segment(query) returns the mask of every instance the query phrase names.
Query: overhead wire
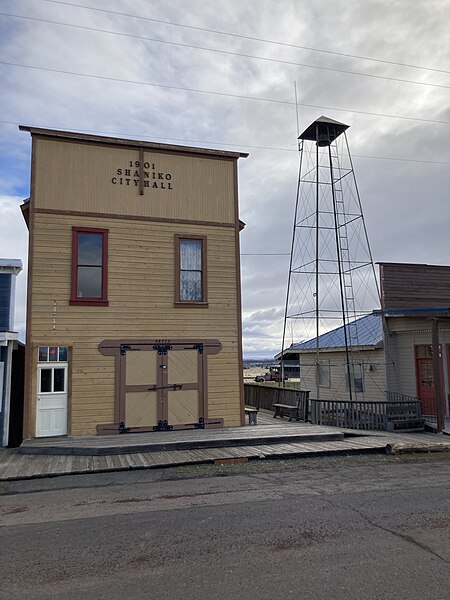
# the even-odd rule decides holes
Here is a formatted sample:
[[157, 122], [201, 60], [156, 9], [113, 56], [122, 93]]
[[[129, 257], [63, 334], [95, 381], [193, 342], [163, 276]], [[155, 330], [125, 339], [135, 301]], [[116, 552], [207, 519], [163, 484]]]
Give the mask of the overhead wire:
[[[238, 146], [242, 148], [286, 152], [298, 152], [297, 148], [288, 148], [252, 145], [240, 142], [232, 143], [227, 143], [222, 141], [200, 140], [196, 140], [181, 138], [164, 137], [157, 135], [153, 135], [152, 140], [161, 140], [175, 142], [206, 144], [208, 145], [237, 147]], [[438, 161], [398, 157], [376, 156], [352, 154], [352, 158], [375, 160], [381, 160], [405, 162], [409, 162], [423, 164], [432, 164], [444, 166], [450, 166], [450, 161]], [[82, 132], [106, 135], [118, 135], [142, 138], [142, 134], [112, 131], [84, 129], [83, 127]], [[47, 125], [40, 125], [35, 127], [41, 127], [49, 129], [62, 129], [65, 131], [72, 131], [80, 133], [80, 127], [76, 130], [70, 128], [64, 128]], [[17, 126], [25, 124], [23, 122], [0, 120], [0, 124], [13, 125]]]
[[270, 44], [288, 48], [304, 50], [353, 59], [362, 60], [403, 67], [429, 71], [446, 74], [450, 74], [450, 71], [441, 69], [408, 63], [347, 53], [283, 42], [276, 40], [222, 31], [214, 29], [178, 23], [171, 21], [153, 18], [96, 7], [89, 6], [58, 0], [42, 0], [45, 2], [66, 6], [80, 8], [87, 10], [146, 21], [181, 28], [224, 36], [251, 41]]
[[[260, 101], [262, 102], [280, 104], [291, 106], [296, 106], [295, 101], [261, 97], [199, 89], [137, 80], [130, 80], [126, 79], [65, 70], [13, 62], [9, 61], [0, 60], [0, 64], [21, 68], [44, 71], [81, 77], [114, 82], [155, 87], [180, 91], [248, 100]], [[325, 106], [298, 102], [297, 105], [308, 108], [317, 108], [323, 110], [329, 110], [359, 114], [366, 116], [372, 116], [436, 124], [450, 125], [450, 121], [445, 121], [433, 119], [428, 119], [383, 113]]]
[[410, 84], [446, 89], [450, 89], [450, 85], [418, 81], [380, 75], [349, 70], [297, 62], [231, 51], [165, 40], [132, 34], [128, 34], [97, 28], [33, 17], [0, 12], [0, 16], [10, 17], [63, 26], [78, 29], [137, 39], [150, 42], [170, 45], [178, 47], [187, 48], [233, 56], [274, 63], [313, 69], [357, 76]]

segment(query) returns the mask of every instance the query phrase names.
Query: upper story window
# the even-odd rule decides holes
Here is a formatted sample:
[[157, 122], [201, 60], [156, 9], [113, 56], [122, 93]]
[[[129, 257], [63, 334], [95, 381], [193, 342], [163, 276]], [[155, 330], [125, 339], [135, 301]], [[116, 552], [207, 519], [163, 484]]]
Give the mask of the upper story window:
[[176, 252], [175, 287], [176, 292], [175, 303], [176, 306], [207, 306], [206, 271], [206, 238], [201, 236], [185, 236], [175, 235]]
[[107, 293], [107, 264], [108, 242], [108, 230], [102, 229], [72, 227], [72, 291], [70, 304], [82, 304], [108, 306]]

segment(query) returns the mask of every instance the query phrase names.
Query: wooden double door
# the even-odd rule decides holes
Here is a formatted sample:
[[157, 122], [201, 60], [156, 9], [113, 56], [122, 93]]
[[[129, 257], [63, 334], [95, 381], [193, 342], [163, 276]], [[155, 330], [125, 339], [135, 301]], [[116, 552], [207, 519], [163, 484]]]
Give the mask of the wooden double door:
[[223, 417], [208, 417], [208, 357], [219, 353], [223, 347], [218, 339], [142, 339], [138, 340], [122, 339], [108, 339], [101, 342], [98, 347], [101, 354], [115, 358], [115, 389], [114, 422], [97, 424], [98, 435], [146, 431], [157, 429], [176, 429], [200, 427], [223, 427]]
[[156, 427], [162, 429], [171, 427], [180, 428], [193, 426], [205, 417], [204, 373], [203, 344], [164, 344], [146, 345], [132, 344], [121, 348], [120, 375], [120, 387], [122, 399], [122, 429], [129, 431], [145, 431], [152, 430]]

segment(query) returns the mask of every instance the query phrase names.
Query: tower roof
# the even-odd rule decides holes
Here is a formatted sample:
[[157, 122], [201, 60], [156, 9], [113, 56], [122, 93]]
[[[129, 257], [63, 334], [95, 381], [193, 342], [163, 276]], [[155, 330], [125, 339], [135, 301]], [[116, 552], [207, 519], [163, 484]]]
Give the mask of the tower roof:
[[319, 142], [319, 145], [328, 145], [344, 132], [350, 126], [324, 116], [321, 116], [308, 126], [298, 139], [314, 141]]

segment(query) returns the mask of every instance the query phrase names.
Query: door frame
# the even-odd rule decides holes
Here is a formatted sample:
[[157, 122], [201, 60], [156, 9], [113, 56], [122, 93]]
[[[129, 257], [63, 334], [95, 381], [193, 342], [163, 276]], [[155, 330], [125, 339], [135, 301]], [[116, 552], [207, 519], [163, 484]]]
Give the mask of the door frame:
[[[421, 361], [430, 361], [433, 368], [433, 356], [421, 358], [417, 357], [417, 347], [431, 347], [431, 344], [414, 344], [414, 357], [416, 380], [416, 389], [417, 397], [421, 404], [422, 411], [425, 415], [434, 413], [427, 412], [423, 410], [422, 399], [420, 393], [420, 372], [419, 365]], [[443, 345], [439, 343], [440, 351], [439, 364], [440, 370], [441, 390], [443, 402], [443, 409], [445, 415], [445, 387], [443, 363]], [[432, 388], [433, 392], [433, 399], [431, 402], [434, 406], [435, 415], [437, 411], [435, 384]], [[433, 375], [433, 381], [434, 379], [434, 373]]]
[[[69, 374], [69, 366], [68, 362], [58, 362], [39, 363], [37, 366], [37, 377], [36, 400], [36, 422], [35, 433], [36, 437], [53, 437], [67, 435], [69, 423], [69, 396], [68, 392]], [[55, 397], [60, 397], [65, 396], [65, 412], [66, 424], [64, 433], [58, 433], [46, 435], [41, 435], [39, 432], [40, 418], [39, 412], [40, 412], [39, 406], [40, 396]], [[53, 371], [56, 369], [64, 369], [64, 392], [41, 392], [41, 373], [45, 368]], [[54, 383], [54, 377], [52, 373], [52, 388]]]
[[[115, 388], [114, 411], [114, 423], [97, 425], [97, 434], [103, 434], [124, 433], [125, 414], [126, 368], [126, 353], [130, 348], [146, 350], [154, 349], [159, 354], [157, 363], [159, 367], [167, 364], [167, 354], [162, 349], [166, 346], [170, 352], [178, 350], [190, 349], [197, 345], [199, 361], [198, 366], [199, 414], [204, 414], [203, 421], [209, 427], [223, 427], [223, 418], [209, 419], [208, 414], [208, 380], [207, 357], [219, 353], [222, 348], [221, 342], [216, 339], [157, 339], [138, 339], [134, 340], [129, 339], [104, 340], [97, 347], [103, 356], [115, 356]], [[163, 400], [164, 390], [157, 390], [159, 402], [162, 406], [166, 406], [165, 411], [156, 414], [162, 415], [162, 421], [167, 418], [167, 404]], [[162, 368], [157, 375], [157, 381], [161, 381], [161, 387], [167, 386], [167, 369]], [[153, 427], [132, 427], [130, 432], [153, 431]], [[173, 425], [173, 429], [192, 427], [188, 426]]]

